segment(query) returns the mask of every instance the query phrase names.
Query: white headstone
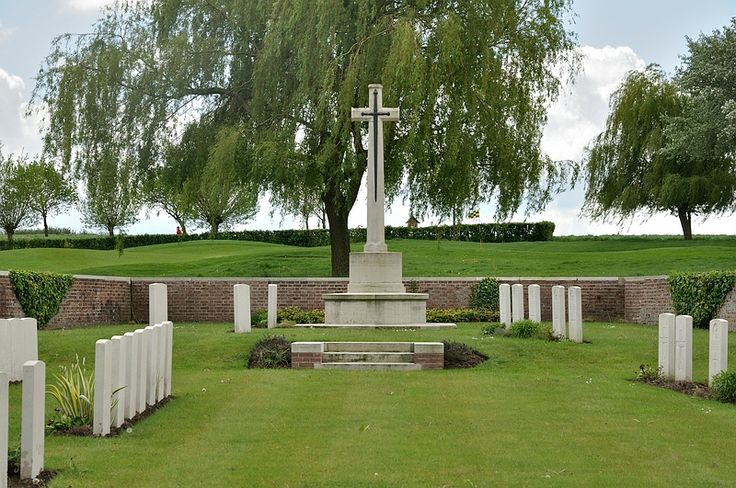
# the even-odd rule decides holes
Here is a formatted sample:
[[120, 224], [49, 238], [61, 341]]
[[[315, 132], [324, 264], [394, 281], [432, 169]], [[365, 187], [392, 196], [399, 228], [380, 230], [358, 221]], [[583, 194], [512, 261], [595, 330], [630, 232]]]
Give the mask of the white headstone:
[[675, 336], [675, 381], [692, 381], [692, 317], [688, 315], [676, 315]]
[[149, 325], [153, 325], [168, 320], [167, 286], [161, 283], [154, 283], [149, 286]]
[[233, 289], [234, 295], [234, 329], [235, 333], [243, 333], [251, 331], [250, 289], [250, 286], [246, 284], [236, 284]]
[[500, 316], [500, 323], [507, 328], [511, 325], [511, 290], [509, 284], [499, 284], [499, 294]]
[[35, 479], [43, 469], [44, 463], [45, 428], [45, 363], [41, 361], [28, 361], [23, 366], [22, 410], [21, 419], [21, 456], [20, 479]]
[[134, 336], [138, 337], [137, 345], [138, 361], [138, 375], [136, 401], [136, 412], [140, 413], [146, 410], [146, 404], [148, 392], [147, 390], [148, 372], [148, 365], [149, 335], [144, 329], [138, 329], [134, 331]]
[[353, 121], [368, 122], [367, 187], [367, 239], [364, 248], [364, 252], [386, 252], [384, 225], [384, 202], [385, 198], [384, 183], [383, 121], [398, 121], [400, 116], [399, 109], [383, 107], [382, 98], [382, 84], [370, 84], [368, 88], [368, 107], [362, 108], [352, 108], [351, 117]]
[[9, 325], [9, 334], [10, 340], [9, 344], [10, 370], [10, 381], [21, 381], [23, 377], [23, 366], [26, 361], [38, 360], [37, 331], [37, 323], [36, 319], [30, 318], [12, 318], [7, 321]]
[[268, 308], [267, 325], [269, 329], [276, 327], [277, 323], [277, 284], [268, 284]]
[[93, 418], [93, 435], [105, 436], [109, 435], [111, 423], [111, 408], [112, 374], [111, 370], [112, 360], [111, 353], [112, 345], [110, 340], [102, 340], [96, 341], [95, 350], [95, 384]]
[[147, 368], [146, 375], [147, 380], [146, 392], [147, 390], [146, 405], [151, 406], [156, 404], [157, 384], [157, 375], [158, 359], [157, 355], [158, 351], [158, 337], [152, 325], [144, 328], [144, 333], [147, 338], [146, 344], [148, 348], [146, 352], [147, 354]]
[[660, 369], [662, 376], [668, 379], [674, 379], [675, 375], [675, 315], [671, 313], [663, 313], [659, 315], [659, 325], [658, 368]]
[[159, 402], [165, 397], [165, 379], [166, 357], [167, 346], [166, 343], [165, 331], [162, 324], [157, 324], [153, 327], [157, 337], [157, 355], [156, 378], [156, 385], [157, 389], [156, 394], [156, 401]]
[[126, 370], [126, 358], [127, 352], [124, 345], [122, 336], [112, 336], [111, 341], [111, 390], [115, 392], [112, 399], [112, 413], [111, 411], [112, 427], [120, 428], [125, 420]]
[[512, 290], [512, 322], [516, 322], [524, 320], [524, 302], [523, 298], [524, 294], [524, 288], [522, 284], [515, 284], [511, 286]]
[[123, 335], [127, 353], [125, 369], [126, 386], [125, 403], [125, 418], [131, 419], [135, 416], [136, 412], [138, 388], [138, 372], [139, 358], [138, 356], [140, 336], [136, 336], [133, 332], [128, 332]]
[[8, 426], [9, 420], [9, 375], [7, 372], [0, 370], [0, 488], [7, 488], [7, 467], [8, 443], [8, 438], [9, 430]]
[[572, 286], [568, 288], [568, 302], [569, 324], [569, 336], [571, 341], [578, 343], [583, 343], [582, 311], [582, 301], [581, 288], [577, 286]]
[[552, 287], [552, 311], [553, 333], [555, 336], [563, 339], [567, 337], [566, 329], [565, 298], [565, 290], [564, 286], [557, 285]]
[[528, 292], [529, 314], [529, 320], [537, 322], [541, 322], [541, 299], [540, 286], [536, 284], [528, 285]]
[[166, 344], [165, 347], [165, 361], [164, 378], [165, 390], [164, 394], [166, 398], [171, 395], [172, 389], [172, 378], [173, 356], [173, 324], [171, 321], [167, 321], [162, 324], [164, 328], [164, 335]]
[[12, 368], [12, 345], [10, 319], [0, 319], [0, 372], [5, 372], [8, 376], [8, 381], [13, 381], [11, 372]]
[[709, 384], [711, 386], [714, 376], [728, 369], [728, 321], [721, 319], [714, 319], [710, 321], [709, 344]]

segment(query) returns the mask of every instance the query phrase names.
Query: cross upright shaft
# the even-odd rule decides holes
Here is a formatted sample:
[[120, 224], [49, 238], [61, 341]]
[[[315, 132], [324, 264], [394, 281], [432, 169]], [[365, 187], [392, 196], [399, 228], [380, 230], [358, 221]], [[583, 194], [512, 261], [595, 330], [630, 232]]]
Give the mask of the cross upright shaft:
[[367, 216], [367, 240], [363, 252], [386, 252], [384, 224], [385, 204], [384, 171], [383, 130], [383, 121], [399, 121], [399, 108], [387, 108], [382, 106], [382, 84], [370, 84], [369, 89], [369, 107], [363, 108], [352, 108], [351, 117], [353, 121], [365, 121], [369, 123], [367, 178], [368, 195]]

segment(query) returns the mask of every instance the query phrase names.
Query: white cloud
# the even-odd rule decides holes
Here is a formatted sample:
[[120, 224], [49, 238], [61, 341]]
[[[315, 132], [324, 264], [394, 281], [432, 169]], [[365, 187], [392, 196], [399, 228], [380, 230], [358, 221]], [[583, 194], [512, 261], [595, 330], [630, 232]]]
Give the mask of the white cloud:
[[114, 0], [60, 0], [62, 9], [63, 11], [86, 14], [98, 12], [104, 6], [114, 3]]
[[24, 152], [33, 156], [41, 150], [41, 137], [39, 131], [39, 119], [35, 117], [26, 118], [24, 114], [26, 109], [25, 93], [26, 87], [22, 78], [0, 68], [0, 141], [3, 145], [5, 151], [16, 153]]

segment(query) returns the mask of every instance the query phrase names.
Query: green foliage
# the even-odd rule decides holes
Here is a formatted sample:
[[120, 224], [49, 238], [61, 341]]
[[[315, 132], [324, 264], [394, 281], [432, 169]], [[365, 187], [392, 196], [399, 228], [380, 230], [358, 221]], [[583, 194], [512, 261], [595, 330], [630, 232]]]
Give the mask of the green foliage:
[[123, 255], [124, 253], [125, 246], [125, 242], [124, 235], [121, 233], [115, 237], [115, 244], [117, 252], [119, 257]]
[[497, 335], [495, 334], [505, 335], [506, 329], [504, 325], [496, 323], [491, 323], [484, 325], [481, 329], [481, 333], [484, 335]]
[[25, 315], [37, 319], [39, 328], [44, 328], [55, 315], [72, 284], [73, 279], [71, 275], [51, 273], [43, 273], [27, 271], [16, 271], [10, 270], [9, 275], [11, 285]]
[[676, 313], [689, 315], [693, 317], [693, 326], [701, 328], [708, 328], [710, 320], [714, 318], [723, 304], [727, 294], [736, 286], [736, 272], [716, 271], [701, 273], [671, 273], [668, 280], [674, 308]]
[[252, 327], [257, 328], [267, 328], [267, 310], [260, 309], [258, 310], [251, 310], [251, 323]]
[[711, 388], [713, 396], [719, 401], [731, 403], [736, 403], [736, 369], [732, 369], [730, 370], [724, 371], [714, 376]]
[[24, 160], [11, 156], [5, 157], [2, 152], [2, 148], [0, 144], [0, 227], [5, 232], [7, 239], [6, 246], [12, 250], [14, 243], [13, 235], [20, 226], [34, 224], [36, 220], [29, 203], [26, 193], [26, 189], [30, 182], [27, 176], [22, 170]]
[[247, 367], [251, 369], [256, 368], [274, 369], [275, 368], [287, 368], [291, 367], [291, 342], [282, 336], [266, 336], [255, 343], [248, 357]]
[[539, 335], [542, 331], [542, 325], [541, 323], [529, 320], [523, 320], [512, 323], [507, 334], [511, 337], [520, 338], [530, 338]]
[[131, 160], [118, 160], [114, 155], [106, 154], [103, 158], [86, 167], [86, 198], [83, 202], [82, 208], [84, 223], [89, 226], [106, 230], [109, 236], [113, 237], [115, 229], [121, 229], [136, 222], [141, 202], [138, 187], [138, 176]]
[[7, 474], [11, 477], [17, 477], [20, 475], [21, 461], [21, 454], [22, 450], [20, 444], [14, 448], [10, 448], [8, 451]]
[[42, 218], [45, 236], [48, 236], [49, 229], [46, 218], [51, 214], [61, 212], [77, 201], [77, 195], [73, 184], [68, 180], [49, 163], [35, 161], [28, 165], [20, 167], [19, 176], [26, 181], [25, 188], [30, 209]]
[[479, 322], [492, 322], [498, 320], [498, 310], [484, 309], [463, 308], [455, 309], [433, 309], [426, 310], [426, 321], [432, 323], [456, 323]]
[[484, 362], [490, 358], [487, 355], [475, 349], [470, 347], [463, 343], [444, 340], [444, 369], [472, 368]]
[[657, 383], [663, 379], [662, 372], [662, 368], [654, 366], [647, 364], [641, 364], [634, 380], [647, 383]]
[[485, 278], [478, 283], [474, 285], [471, 289], [469, 304], [471, 308], [485, 308], [495, 310], [497, 310], [499, 306], [499, 285], [497, 280], [493, 278]]
[[79, 426], [92, 426], [94, 407], [94, 371], [87, 371], [85, 357], [81, 361], [77, 355], [75, 362], [70, 366], [60, 366], [61, 372], [54, 376], [56, 383], [48, 386], [47, 394], [51, 395], [57, 402], [56, 415], [51, 424], [54, 430], [64, 430]]
[[277, 312], [277, 321], [280, 323], [284, 322], [298, 324], [323, 323], [325, 318], [324, 310], [303, 310], [297, 307], [287, 307]]

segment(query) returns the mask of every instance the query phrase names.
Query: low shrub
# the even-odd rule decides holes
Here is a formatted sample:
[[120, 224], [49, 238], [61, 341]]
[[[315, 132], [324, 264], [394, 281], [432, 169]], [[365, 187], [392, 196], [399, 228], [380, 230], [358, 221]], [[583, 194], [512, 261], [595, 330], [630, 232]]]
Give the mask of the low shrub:
[[450, 342], [446, 340], [443, 341], [444, 347], [444, 369], [472, 368], [488, 360], [488, 356], [483, 353], [472, 348], [463, 343], [455, 342]]
[[253, 369], [253, 368], [266, 369], [287, 368], [291, 368], [291, 342], [282, 336], [267, 336], [256, 342], [248, 357], [247, 367]]
[[713, 379], [711, 388], [713, 397], [722, 402], [736, 403], [736, 369], [734, 370], [727, 370], [716, 375]]
[[303, 310], [296, 307], [288, 307], [277, 312], [277, 319], [279, 323], [288, 322], [286, 323], [303, 324], [309, 324], [324, 323], [325, 317], [324, 310]]
[[499, 334], [504, 335], [506, 330], [504, 324], [492, 323], [484, 325], [481, 329], [481, 333], [484, 335], [494, 335]]
[[10, 283], [25, 315], [37, 319], [38, 328], [44, 328], [56, 314], [73, 281], [72, 276], [67, 274], [45, 273], [26, 271], [11, 271], [9, 273]]
[[498, 321], [498, 311], [489, 309], [461, 308], [453, 309], [428, 309], [426, 312], [426, 321], [430, 323], [454, 323], [477, 322], [493, 322]]
[[657, 383], [663, 378], [662, 373], [662, 369], [659, 367], [652, 366], [648, 364], [641, 364], [634, 380], [647, 383]]
[[267, 310], [253, 310], [251, 313], [251, 326], [255, 328], [267, 328]]
[[523, 320], [514, 322], [508, 330], [508, 336], [518, 338], [529, 338], [538, 336], [544, 332], [541, 323], [529, 320]]
[[497, 310], [499, 307], [499, 286], [497, 280], [493, 278], [485, 278], [471, 288], [469, 303], [471, 308], [480, 309], [488, 309]]
[[8, 453], [7, 464], [7, 475], [10, 477], [19, 477], [20, 473], [21, 463], [21, 447], [19, 444], [17, 447], [9, 449]]
[[94, 371], [87, 371], [85, 357], [81, 361], [77, 355], [75, 362], [70, 366], [60, 366], [61, 372], [54, 376], [56, 383], [48, 386], [47, 394], [51, 395], [57, 402], [59, 406], [55, 409], [56, 415], [49, 423], [50, 430], [66, 430], [79, 426], [92, 425], [93, 419], [94, 383]]

